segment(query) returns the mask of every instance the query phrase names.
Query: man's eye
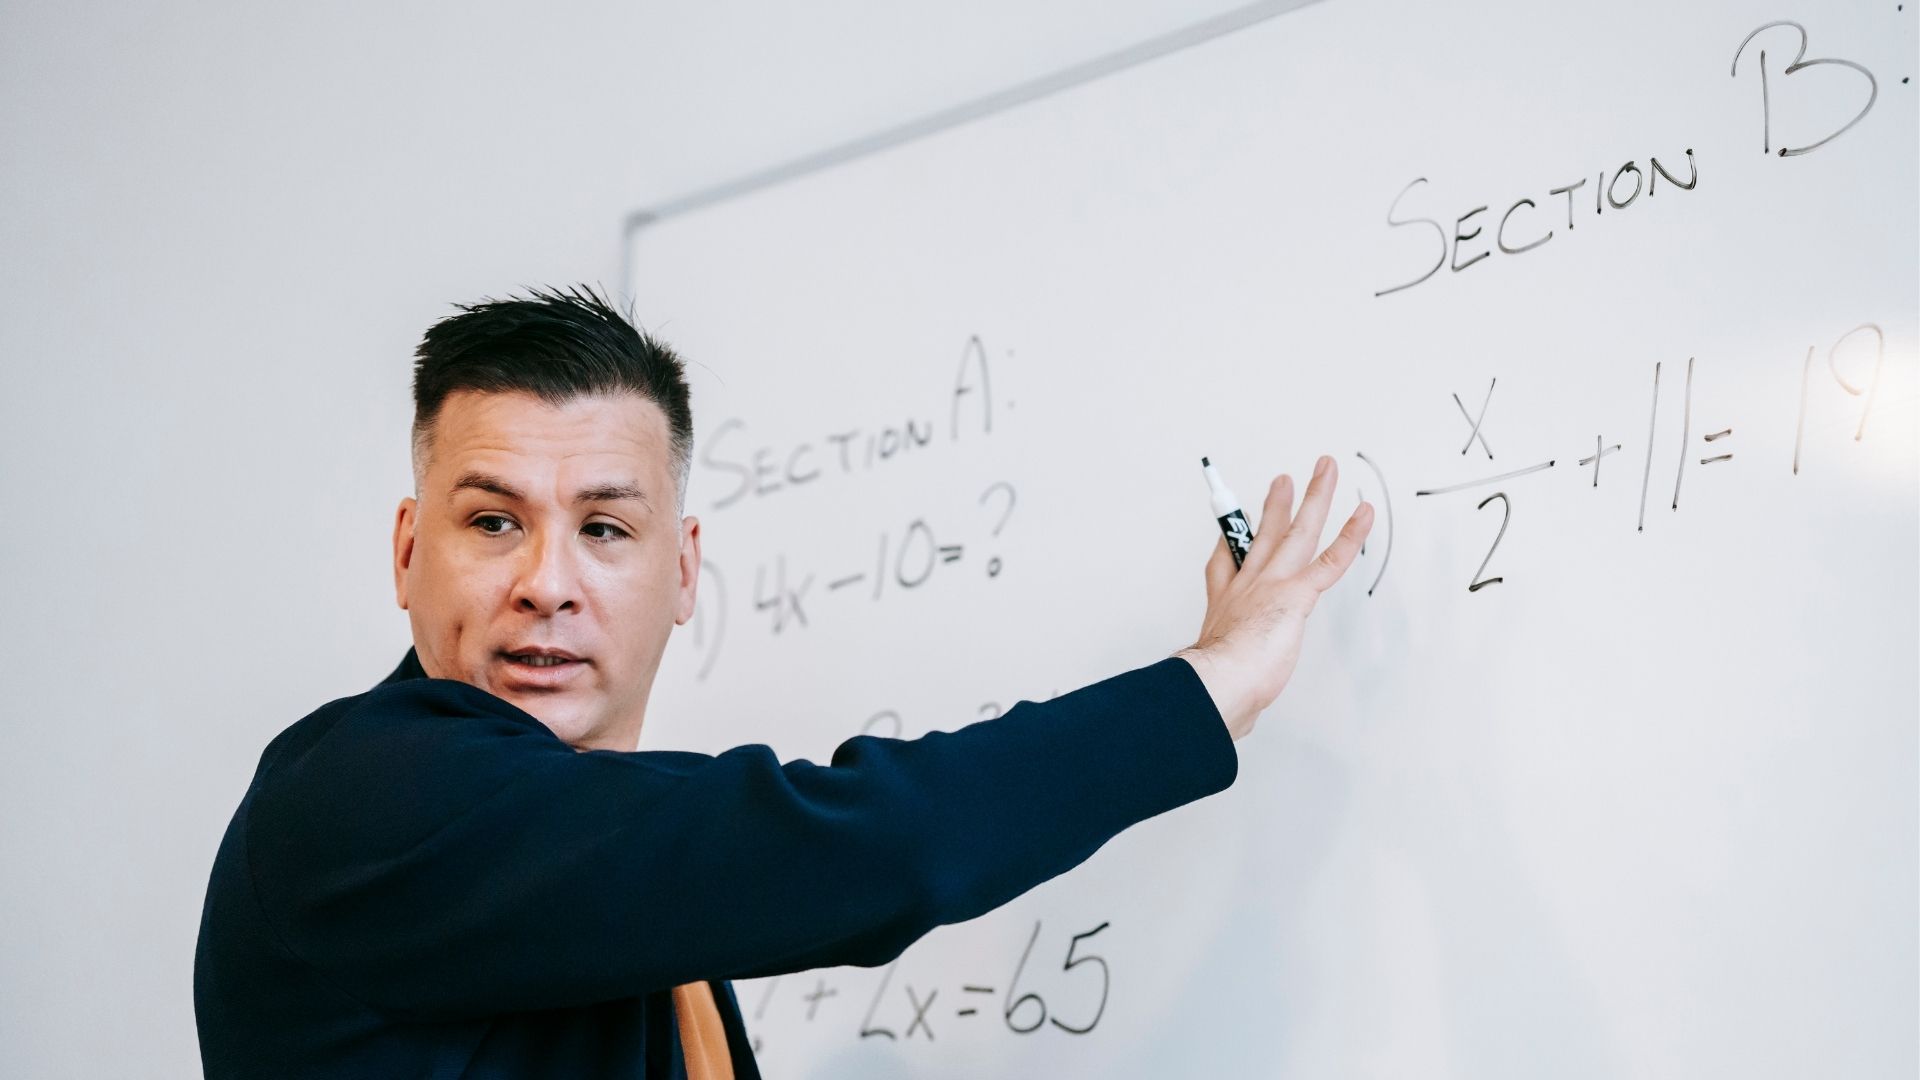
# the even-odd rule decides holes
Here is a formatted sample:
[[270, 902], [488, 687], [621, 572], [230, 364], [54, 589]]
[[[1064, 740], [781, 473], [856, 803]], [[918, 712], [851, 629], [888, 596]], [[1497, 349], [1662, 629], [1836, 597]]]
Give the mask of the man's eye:
[[624, 530], [610, 522], [597, 521], [590, 522], [583, 526], [583, 530], [601, 529], [606, 530], [605, 534], [594, 535], [594, 539], [608, 540], [628, 537], [630, 535]]
[[501, 515], [488, 514], [475, 518], [472, 524], [486, 535], [493, 536], [502, 535], [506, 529], [513, 526], [513, 521]]

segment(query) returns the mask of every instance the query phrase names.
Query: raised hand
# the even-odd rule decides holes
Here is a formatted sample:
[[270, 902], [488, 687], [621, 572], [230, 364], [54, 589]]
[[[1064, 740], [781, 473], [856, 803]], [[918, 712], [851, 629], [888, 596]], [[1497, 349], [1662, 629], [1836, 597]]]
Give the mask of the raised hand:
[[1217, 543], [1205, 569], [1208, 606], [1196, 643], [1175, 653], [1193, 664], [1236, 741], [1252, 729], [1259, 714], [1280, 695], [1296, 666], [1307, 619], [1322, 593], [1333, 586], [1353, 563], [1372, 525], [1374, 510], [1362, 501], [1328, 548], [1314, 555], [1337, 482], [1337, 465], [1331, 457], [1320, 457], [1296, 515], [1292, 510], [1293, 482], [1287, 474], [1277, 476], [1269, 487], [1257, 533], [1244, 562], [1237, 573], [1223, 537]]

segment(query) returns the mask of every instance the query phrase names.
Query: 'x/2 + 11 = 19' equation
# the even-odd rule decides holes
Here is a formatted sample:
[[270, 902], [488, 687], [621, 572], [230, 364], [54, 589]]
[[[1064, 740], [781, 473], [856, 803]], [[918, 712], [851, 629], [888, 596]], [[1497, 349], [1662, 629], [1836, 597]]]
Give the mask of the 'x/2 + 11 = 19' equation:
[[[1665, 501], [1669, 510], [1678, 512], [1690, 464], [1698, 470], [1735, 461], [1734, 426], [1696, 425], [1696, 358], [1688, 357], [1683, 364], [1658, 361], [1652, 367], [1645, 451], [1638, 477], [1639, 497], [1635, 531], [1645, 532], [1649, 500]], [[1839, 336], [1825, 351], [1825, 373], [1841, 392], [1861, 400], [1857, 420], [1850, 420], [1853, 442], [1864, 441], [1885, 364], [1886, 336], [1878, 324], [1864, 323]], [[1493, 543], [1465, 587], [1471, 593], [1506, 580], [1486, 572], [1512, 520], [1514, 501], [1506, 489], [1519, 478], [1570, 464], [1558, 456], [1485, 477], [1415, 490], [1415, 497], [1445, 496], [1474, 489], [1501, 487], [1479, 500], [1477, 511], [1499, 501], [1503, 516]], [[1821, 349], [1810, 345], [1802, 359], [1792, 455], [1789, 465], [1792, 476], [1800, 476], [1810, 398], [1828, 381], [1814, 376]], [[1498, 379], [1491, 379], [1477, 410], [1471, 411], [1457, 393], [1451, 399], [1468, 430], [1460, 454], [1478, 450], [1489, 462], [1496, 458], [1487, 433], [1487, 415]], [[1655, 488], [1656, 440], [1663, 408], [1679, 411], [1679, 444], [1670, 457], [1672, 473], [1660, 476], [1658, 495]], [[1605, 459], [1622, 451], [1625, 443], [1608, 443], [1604, 435], [1595, 434], [1591, 452], [1572, 464], [1598, 489]], [[1367, 595], [1374, 595], [1385, 576], [1391, 556], [1393, 536], [1392, 499], [1386, 495], [1384, 538], [1378, 534], [1369, 542], [1385, 541]], [[1380, 466], [1364, 452], [1356, 454], [1373, 472], [1380, 492], [1389, 488]], [[1671, 475], [1671, 493], [1666, 490], [1666, 475]]]

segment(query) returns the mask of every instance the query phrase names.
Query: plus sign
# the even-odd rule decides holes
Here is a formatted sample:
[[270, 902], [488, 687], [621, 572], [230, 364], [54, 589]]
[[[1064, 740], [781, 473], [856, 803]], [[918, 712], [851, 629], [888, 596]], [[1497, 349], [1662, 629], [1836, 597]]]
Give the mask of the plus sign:
[[815, 1017], [819, 1002], [825, 998], [837, 995], [837, 990], [827, 988], [824, 979], [820, 979], [814, 991], [804, 996], [809, 1005], [807, 1019], [811, 1022]]
[[1596, 454], [1580, 460], [1579, 465], [1593, 464], [1594, 468], [1593, 486], [1597, 487], [1600, 460], [1608, 454], [1619, 451], [1622, 447], [1618, 444], [1602, 449], [1600, 436], [1596, 435]]

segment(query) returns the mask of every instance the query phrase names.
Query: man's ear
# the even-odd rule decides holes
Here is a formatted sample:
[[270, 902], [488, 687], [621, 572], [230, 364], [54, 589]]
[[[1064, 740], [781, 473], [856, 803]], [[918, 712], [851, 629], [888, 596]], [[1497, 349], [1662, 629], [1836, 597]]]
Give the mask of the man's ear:
[[399, 607], [404, 610], [408, 609], [407, 580], [414, 547], [417, 512], [417, 502], [413, 497], [402, 498], [398, 508], [393, 537], [393, 552], [396, 598]]
[[676, 600], [675, 625], [683, 625], [691, 619], [695, 612], [697, 586], [700, 572], [701, 554], [698, 517], [687, 516], [682, 518], [678, 562], [680, 573], [680, 580]]

